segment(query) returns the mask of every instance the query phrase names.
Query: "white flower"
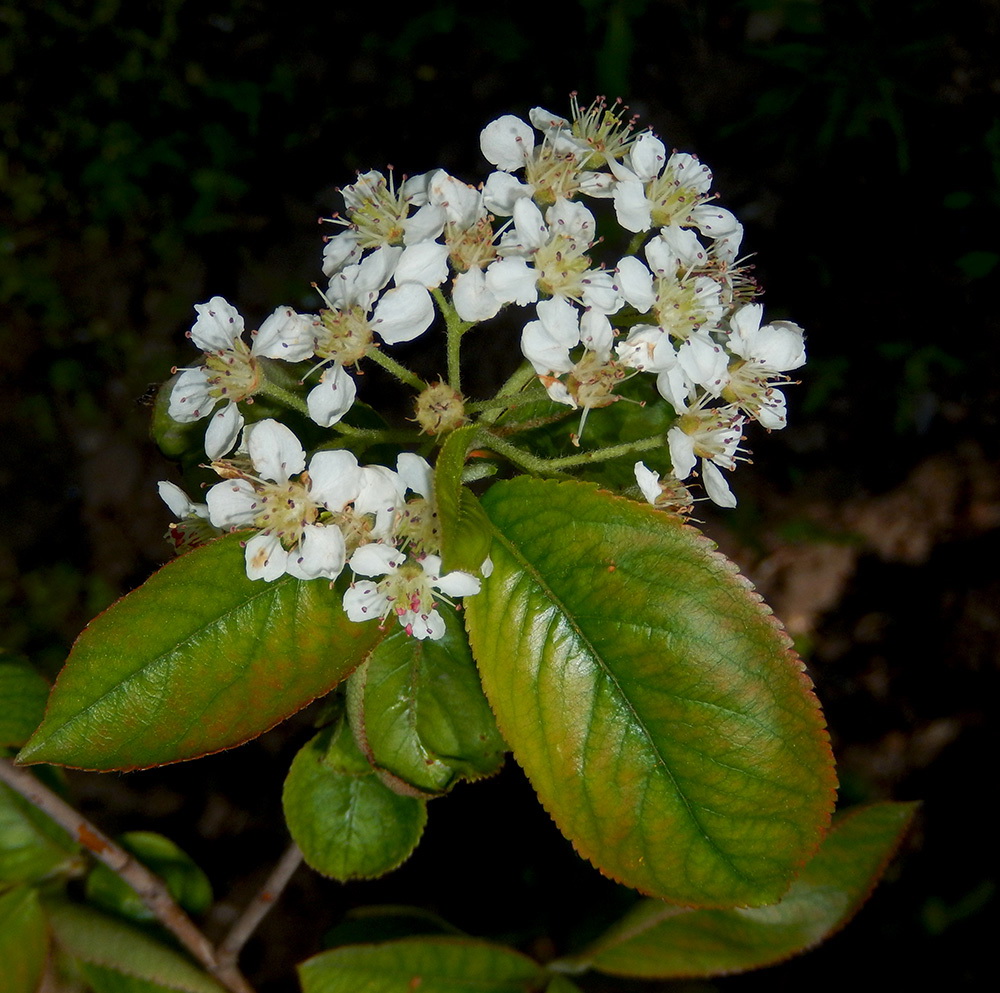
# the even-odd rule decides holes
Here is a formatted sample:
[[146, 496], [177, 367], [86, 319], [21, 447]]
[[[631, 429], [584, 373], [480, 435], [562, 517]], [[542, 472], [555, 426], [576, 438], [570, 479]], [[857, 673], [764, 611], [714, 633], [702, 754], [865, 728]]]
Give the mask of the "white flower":
[[385, 577], [378, 582], [363, 580], [354, 582], [344, 595], [343, 606], [350, 620], [360, 622], [376, 618], [383, 620], [391, 613], [395, 613], [401, 625], [408, 634], [418, 639], [439, 639], [445, 634], [445, 622], [436, 609], [434, 590], [449, 598], [473, 595], [481, 589], [480, 580], [468, 573], [456, 571], [441, 576], [441, 559], [436, 555], [427, 555], [416, 561], [391, 545], [372, 543], [361, 547], [351, 556], [350, 567], [358, 576]]
[[[255, 395], [260, 385], [259, 358], [298, 362], [313, 354], [315, 317], [297, 313], [289, 307], [279, 305], [254, 334], [252, 346], [248, 347], [243, 338], [244, 322], [237, 310], [222, 297], [216, 296], [207, 303], [194, 306], [198, 316], [188, 335], [205, 353], [204, 365], [181, 371], [171, 391], [168, 413], [176, 422], [189, 423], [214, 414], [206, 432], [205, 451], [212, 461], [232, 450], [245, 422], [237, 404]], [[215, 409], [220, 400], [226, 401], [223, 407]]]
[[694, 469], [697, 457], [702, 459], [702, 479], [709, 497], [720, 506], [735, 507], [736, 500], [718, 467], [734, 470], [744, 419], [733, 406], [723, 408], [691, 410], [682, 415], [668, 433], [668, 445], [675, 477], [679, 480], [685, 480]]
[[712, 172], [694, 156], [687, 153], [673, 152], [668, 160], [663, 142], [650, 132], [636, 138], [622, 164], [612, 160], [608, 163], [618, 181], [614, 191], [614, 203], [619, 222], [627, 230], [635, 232], [647, 231], [652, 227], [664, 228], [671, 226], [696, 227], [709, 237], [720, 238], [732, 235], [739, 225], [731, 212], [708, 203]]
[[208, 507], [204, 504], [194, 503], [178, 486], [168, 481], [159, 481], [158, 491], [161, 498], [178, 520], [169, 525], [168, 539], [172, 542], [177, 553], [197, 547], [219, 536], [222, 532], [210, 523]]
[[789, 380], [783, 373], [799, 367], [805, 362], [804, 334], [801, 328], [792, 322], [778, 321], [761, 327], [763, 308], [760, 304], [749, 304], [740, 308], [730, 319], [731, 330], [728, 339], [728, 347], [739, 359], [730, 364], [716, 394], [739, 407], [769, 430], [782, 429], [786, 423], [786, 406], [784, 394], [775, 386]]
[[514, 205], [514, 225], [503, 238], [497, 252], [503, 257], [490, 266], [486, 274], [486, 286], [499, 301], [523, 305], [537, 301], [540, 292], [549, 296], [569, 299], [605, 314], [615, 313], [622, 306], [623, 298], [613, 273], [591, 268], [587, 253], [593, 242], [596, 224], [593, 214], [581, 204], [561, 199], [546, 210], [545, 218], [532, 200], [520, 199]]
[[253, 526], [260, 532], [245, 543], [246, 572], [250, 579], [272, 581], [286, 574], [302, 579], [324, 577], [332, 581], [342, 572], [347, 553], [343, 534], [326, 512], [341, 511], [357, 494], [359, 483], [357, 462], [348, 452], [321, 452], [312, 458], [307, 475], [305, 453], [291, 430], [274, 420], [263, 420], [251, 427], [246, 445], [257, 477], [244, 475], [215, 484], [206, 495], [211, 523], [227, 530]]
[[324, 369], [319, 384], [311, 390], [307, 397], [307, 408], [311, 419], [323, 427], [329, 427], [340, 421], [353, 404], [357, 390], [354, 380], [339, 362], [333, 362]]

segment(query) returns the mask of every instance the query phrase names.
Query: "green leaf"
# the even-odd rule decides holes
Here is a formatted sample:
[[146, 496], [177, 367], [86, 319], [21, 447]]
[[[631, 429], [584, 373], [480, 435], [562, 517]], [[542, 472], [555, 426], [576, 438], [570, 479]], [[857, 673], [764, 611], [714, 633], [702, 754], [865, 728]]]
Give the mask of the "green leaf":
[[47, 681], [30, 666], [3, 657], [0, 661], [0, 747], [21, 747], [42, 720], [49, 689]]
[[[170, 839], [152, 832], [137, 831], [124, 833], [117, 839], [119, 844], [165, 882], [171, 895], [178, 904], [193, 915], [205, 912], [213, 902], [211, 885], [205, 873]], [[155, 915], [130, 886], [103, 864], [97, 862], [89, 873], [86, 882], [86, 894], [89, 901], [113, 913], [141, 922], [155, 921]]]
[[452, 431], [446, 438], [436, 461], [434, 487], [442, 539], [442, 567], [445, 572], [459, 570], [477, 574], [490, 549], [491, 531], [489, 522], [472, 492], [462, 485], [462, 474], [468, 452], [480, 430], [475, 424]]
[[554, 974], [545, 989], [546, 993], [581, 993], [580, 988], [567, 977], [560, 974]]
[[95, 993], [174, 993], [175, 988], [126, 975], [113, 969], [89, 963], [77, 963], [78, 970], [90, 989]]
[[45, 905], [50, 926], [56, 941], [67, 954], [81, 961], [181, 993], [219, 993], [222, 988], [209, 976], [188, 959], [136, 928], [89, 908], [54, 900]]
[[749, 585], [702, 535], [676, 518], [581, 483], [520, 478], [492, 486], [482, 504], [494, 524], [493, 573], [464, 605], [473, 649], [500, 730], [554, 820], [579, 851], [606, 874], [638, 890], [672, 902], [696, 906], [760, 905], [780, 899], [798, 868], [816, 851], [829, 823], [835, 783], [832, 758], [817, 700], [786, 635]]
[[380, 876], [399, 866], [415, 849], [426, 822], [426, 801], [394, 792], [384, 785], [356, 744], [345, 721], [321, 732], [296, 755], [285, 783], [282, 800], [287, 824], [307, 863], [318, 872], [342, 881]]
[[441, 602], [437, 608], [447, 627], [441, 640], [416, 640], [396, 624], [363, 665], [352, 674], [346, 686], [352, 728], [372, 764], [430, 795], [447, 791], [461, 778], [475, 779], [495, 773], [503, 763], [505, 747], [483, 691], [463, 626], [454, 609]]
[[21, 762], [47, 761], [81, 768], [130, 770], [196, 757], [243, 743], [265, 731], [334, 687], [368, 654], [384, 633], [375, 625], [349, 622], [341, 606], [342, 592], [323, 581], [304, 582], [287, 576], [271, 583], [247, 579], [240, 535], [230, 535], [174, 560], [92, 622], [77, 641], [53, 691], [44, 721], [18, 757]]
[[3, 970], [1, 987], [5, 993], [35, 993], [39, 986], [48, 954], [48, 929], [35, 890], [27, 887], [18, 887], [0, 895], [0, 960]]
[[909, 825], [917, 804], [882, 803], [850, 811], [839, 816], [816, 857], [807, 865], [783, 899], [774, 906], [741, 910], [685, 910], [652, 900], [642, 900], [624, 918], [575, 961], [614, 975], [649, 978], [704, 976], [743, 971], [775, 963], [817, 945], [850, 920], [872, 890]]
[[510, 949], [473, 939], [437, 937], [402, 940], [375, 945], [348, 946], [321, 953], [298, 966], [303, 993], [418, 993], [526, 993], [541, 986], [542, 969], [537, 963]]
[[35, 806], [5, 785], [0, 784], [0, 883], [14, 883], [40, 880], [53, 874], [77, 858], [79, 849], [69, 834]]

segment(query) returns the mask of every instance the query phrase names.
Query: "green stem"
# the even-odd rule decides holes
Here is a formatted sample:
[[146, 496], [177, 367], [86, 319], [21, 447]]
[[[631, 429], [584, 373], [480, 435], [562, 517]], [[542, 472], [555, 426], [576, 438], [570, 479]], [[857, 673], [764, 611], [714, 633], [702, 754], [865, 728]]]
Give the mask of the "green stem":
[[[511, 398], [522, 391], [537, 376], [529, 363], [523, 363], [506, 381], [492, 400], [486, 402], [490, 405], [480, 420], [485, 424], [491, 424], [495, 422], [506, 407], [502, 405], [494, 406], [494, 401], [499, 401], [506, 397]], [[506, 406], [516, 406], [513, 402]]]
[[562, 475], [565, 470], [582, 465], [599, 463], [660, 448], [664, 446], [664, 436], [660, 434], [604, 448], [556, 458], [543, 458], [522, 450], [506, 439], [491, 432], [484, 437], [484, 444], [492, 448], [516, 465], [535, 475]]
[[470, 413], [499, 409], [499, 410], [512, 409], [547, 399], [547, 392], [540, 386], [536, 389], [526, 389], [517, 394], [516, 398], [509, 396], [498, 395], [488, 400], [466, 402], [465, 410]]
[[370, 359], [400, 380], [418, 391], [422, 391], [427, 388], [427, 384], [420, 377], [387, 354], [382, 349], [373, 347], [366, 352], [365, 358]]
[[626, 251], [626, 255], [635, 255], [638, 251], [646, 239], [648, 232], [639, 232], [634, 234]]
[[463, 321], [460, 317], [452, 304], [438, 286], [431, 292], [446, 323], [448, 383], [457, 392], [461, 393], [461, 340], [464, 334], [474, 326], [473, 322]]
[[308, 417], [309, 413], [305, 399], [300, 395], [289, 390], [263, 377], [256, 393], [275, 401], [290, 409], [294, 410]]

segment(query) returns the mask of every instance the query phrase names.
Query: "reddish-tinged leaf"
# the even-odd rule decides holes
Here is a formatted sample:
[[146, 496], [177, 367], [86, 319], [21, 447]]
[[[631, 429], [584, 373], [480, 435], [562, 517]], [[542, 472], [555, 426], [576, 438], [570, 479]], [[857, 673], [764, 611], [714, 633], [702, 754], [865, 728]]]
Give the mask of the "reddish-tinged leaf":
[[881, 803], [847, 812], [838, 818], [816, 857], [807, 865], [783, 899], [774, 906], [741, 910], [687, 910], [644, 899], [587, 951], [574, 959], [574, 963], [617, 975], [648, 978], [672, 978], [715, 975], [743, 971], [775, 963], [817, 945], [850, 920], [875, 886], [910, 822], [917, 804]]
[[79, 637], [51, 695], [44, 721], [17, 758], [22, 762], [46, 762], [96, 770], [142, 768], [195, 757], [238, 745], [265, 731], [335, 686], [364, 658], [384, 634], [376, 625], [349, 622], [341, 606], [342, 590], [320, 580], [305, 582], [286, 576], [272, 583], [247, 579], [239, 535], [230, 535], [174, 560], [92, 622]]
[[835, 774], [821, 711], [789, 640], [750, 586], [701, 534], [673, 517], [578, 482], [554, 482], [523, 477], [492, 486], [482, 503], [495, 528], [491, 554], [495, 567], [479, 595], [465, 598], [467, 624], [483, 684], [504, 737], [562, 832], [603, 872], [643, 892], [679, 904], [699, 906], [759, 905], [778, 901], [825, 835], [832, 809]]

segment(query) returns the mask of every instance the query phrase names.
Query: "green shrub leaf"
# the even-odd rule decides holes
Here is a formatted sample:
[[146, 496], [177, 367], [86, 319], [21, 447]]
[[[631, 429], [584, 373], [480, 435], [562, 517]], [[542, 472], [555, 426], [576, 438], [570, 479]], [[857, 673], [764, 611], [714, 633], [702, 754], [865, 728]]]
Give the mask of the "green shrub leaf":
[[768, 965], [814, 947], [844, 925], [856, 912], [878, 880], [912, 819], [916, 804], [881, 803], [847, 812], [838, 818], [815, 858], [807, 865], [783, 899], [774, 906], [742, 910], [705, 910], [685, 911], [654, 900], [643, 900], [578, 960], [600, 971], [622, 976], [656, 978], [704, 976], [743, 971]]
[[436, 606], [446, 625], [445, 636], [438, 640], [418, 640], [407, 635], [399, 625], [379, 644], [367, 661], [352, 674], [347, 683], [350, 722], [362, 747], [373, 764], [423, 792], [433, 794], [447, 791], [461, 778], [477, 779], [497, 772], [503, 762], [505, 746], [485, 697], [461, 619], [446, 603]]
[[[206, 875], [185, 852], [169, 839], [153, 832], [137, 831], [126, 833], [116, 839], [123, 849], [129, 852], [166, 883], [168, 891], [175, 901], [189, 913], [200, 914], [208, 910], [212, 902], [212, 887]], [[118, 875], [101, 863], [96, 863], [88, 874], [86, 882], [86, 894], [89, 901], [117, 915], [141, 922], [155, 921], [155, 914], [131, 887]]]
[[18, 887], [0, 895], [0, 963], [2, 967], [2, 988], [5, 993], [34, 993], [38, 990], [48, 953], [48, 929], [35, 890], [27, 887]]
[[48, 684], [42, 675], [28, 665], [3, 656], [0, 660], [0, 747], [20, 747], [25, 743], [42, 719], [49, 690]]
[[79, 849], [70, 835], [43, 812], [6, 785], [0, 784], [0, 884], [36, 881], [53, 874], [78, 857]]
[[491, 529], [479, 503], [471, 491], [462, 485], [462, 474], [469, 449], [479, 433], [478, 426], [470, 425], [451, 432], [446, 438], [436, 461], [434, 487], [442, 539], [442, 564], [445, 572], [459, 570], [477, 574], [490, 549]]
[[199, 756], [238, 745], [263, 732], [337, 685], [367, 654], [383, 635], [377, 625], [351, 623], [343, 612], [340, 592], [324, 582], [305, 582], [286, 576], [272, 583], [248, 580], [239, 535], [230, 535], [174, 560], [92, 622], [77, 641], [53, 691], [43, 723], [19, 755], [19, 762], [43, 761], [96, 770], [141, 768]]
[[220, 993], [222, 987], [189, 960], [136, 928], [89, 908], [54, 900], [45, 905], [50, 926], [56, 941], [65, 952], [79, 961], [181, 993]]
[[301, 964], [299, 970], [303, 993], [418, 993], [523, 993], [540, 988], [542, 971], [536, 963], [511, 949], [472, 939], [441, 937], [427, 937], [401, 940], [374, 945], [347, 946], [322, 953]]
[[426, 822], [426, 804], [422, 799], [400, 795], [384, 785], [356, 744], [345, 721], [333, 728], [324, 730], [300, 750], [293, 761], [283, 790], [283, 807], [289, 830], [301, 849], [306, 862], [318, 872], [339, 880], [377, 877], [391, 871], [408, 858], [419, 841]]
[[821, 712], [789, 640], [752, 588], [703, 536], [674, 517], [575, 481], [555, 482], [524, 477], [492, 486], [482, 503], [494, 525], [493, 574], [465, 605], [472, 646], [499, 728], [551, 816], [579, 851], [609, 876], [669, 902], [698, 906], [760, 905], [778, 900], [821, 841], [829, 822], [836, 779]]

